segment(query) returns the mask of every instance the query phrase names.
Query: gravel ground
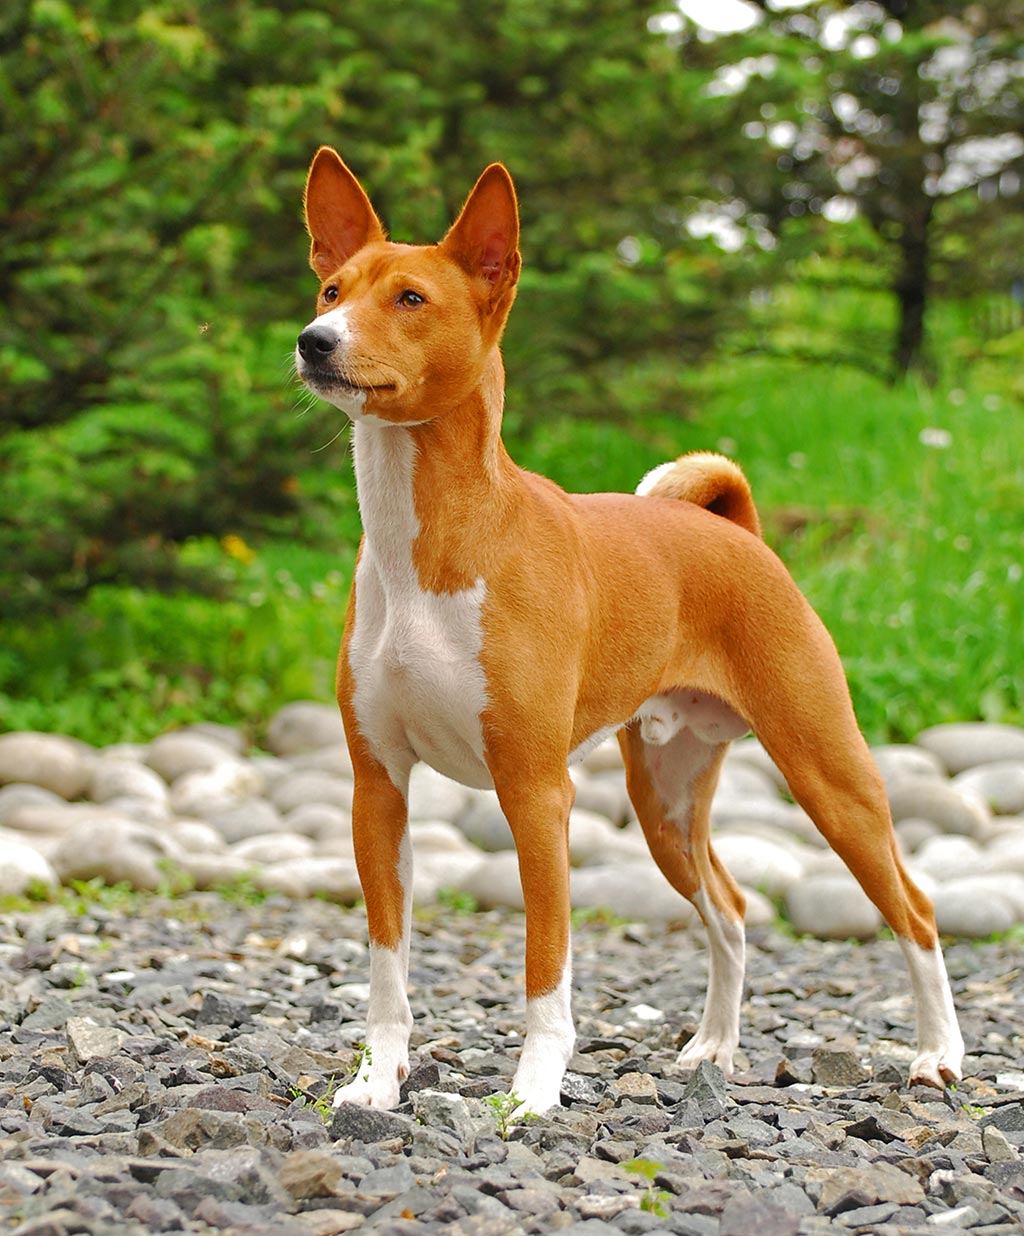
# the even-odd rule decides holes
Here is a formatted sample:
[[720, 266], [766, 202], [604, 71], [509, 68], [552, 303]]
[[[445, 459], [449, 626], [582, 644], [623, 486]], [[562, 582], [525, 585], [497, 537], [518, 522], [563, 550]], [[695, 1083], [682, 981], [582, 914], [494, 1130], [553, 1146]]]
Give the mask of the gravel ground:
[[209, 892], [177, 898], [136, 897], [127, 905], [49, 906], [0, 916], [0, 1208], [4, 1230], [44, 1236], [66, 1233], [227, 1232], [323, 1236], [364, 1227], [399, 1234], [442, 1232], [478, 1236], [565, 1231], [595, 1236], [664, 1231], [689, 1236], [792, 1236], [834, 1232], [876, 1234], [955, 1232], [1005, 1236], [1024, 1231], [1024, 1079], [1021, 1058], [1023, 980], [1012, 943], [952, 944], [946, 953], [968, 1048], [969, 1079], [950, 1095], [906, 1086], [913, 1013], [894, 942], [829, 942], [753, 929], [738, 1075], [727, 1083], [712, 1065], [681, 1076], [672, 1067], [678, 1047], [696, 1028], [707, 970], [701, 932], [586, 918], [575, 931], [575, 1008], [579, 1033], [559, 1112], [508, 1129], [486, 1099], [510, 1085], [523, 1022], [521, 915], [506, 910], [465, 915], [434, 906], [416, 918], [412, 974], [414, 1064], [403, 1106], [391, 1114], [329, 1104], [330, 1089], [356, 1068], [367, 1003], [363, 914], [318, 901], [278, 898], [241, 906]]

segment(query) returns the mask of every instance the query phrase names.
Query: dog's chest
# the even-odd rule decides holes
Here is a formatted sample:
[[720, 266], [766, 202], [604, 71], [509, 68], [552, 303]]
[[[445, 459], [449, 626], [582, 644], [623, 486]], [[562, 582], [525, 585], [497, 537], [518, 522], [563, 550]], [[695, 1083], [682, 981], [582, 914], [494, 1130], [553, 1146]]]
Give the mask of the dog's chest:
[[486, 681], [480, 661], [483, 640], [482, 613], [487, 588], [481, 578], [469, 589], [442, 594], [422, 589], [412, 558], [412, 546], [419, 528], [412, 500], [413, 446], [408, 430], [391, 426], [377, 426], [361, 421], [356, 425], [355, 444], [359, 498], [366, 536], [356, 575], [355, 624], [349, 639], [348, 655], [354, 681], [353, 706], [360, 729], [372, 752], [398, 781], [417, 758], [446, 775], [472, 786], [490, 787], [491, 781], [483, 755], [481, 714], [487, 702]]

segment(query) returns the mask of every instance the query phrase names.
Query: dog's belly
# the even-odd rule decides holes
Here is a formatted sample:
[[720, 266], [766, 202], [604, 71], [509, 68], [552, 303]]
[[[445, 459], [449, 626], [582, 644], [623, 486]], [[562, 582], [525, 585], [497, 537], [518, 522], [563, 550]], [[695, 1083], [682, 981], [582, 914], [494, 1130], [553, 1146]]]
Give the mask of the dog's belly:
[[355, 684], [353, 703], [359, 727], [372, 752], [399, 784], [415, 761], [421, 760], [450, 778], [477, 788], [493, 788], [485, 760], [481, 716], [487, 702], [486, 681], [479, 657], [483, 639], [481, 617], [486, 590], [482, 579], [472, 588], [451, 594], [427, 593], [410, 577], [397, 582], [392, 572], [386, 590], [372, 560], [363, 557], [356, 574], [356, 620], [348, 651]]

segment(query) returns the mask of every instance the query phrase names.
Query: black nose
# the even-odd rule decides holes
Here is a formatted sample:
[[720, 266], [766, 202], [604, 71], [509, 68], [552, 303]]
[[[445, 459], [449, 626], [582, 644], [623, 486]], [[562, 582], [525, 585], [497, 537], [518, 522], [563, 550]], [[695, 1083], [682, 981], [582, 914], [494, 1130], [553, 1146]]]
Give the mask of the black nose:
[[313, 323], [302, 331], [297, 340], [297, 345], [301, 358], [308, 363], [316, 363], [323, 360], [334, 351], [338, 343], [338, 335], [328, 327]]

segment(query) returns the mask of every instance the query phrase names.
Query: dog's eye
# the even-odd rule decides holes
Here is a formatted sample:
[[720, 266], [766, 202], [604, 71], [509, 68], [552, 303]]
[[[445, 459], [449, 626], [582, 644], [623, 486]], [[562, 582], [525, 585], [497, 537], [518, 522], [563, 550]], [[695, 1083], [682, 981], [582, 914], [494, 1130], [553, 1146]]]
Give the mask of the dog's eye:
[[328, 303], [332, 303], [338, 299], [339, 293], [338, 288], [334, 284], [324, 289], [322, 295], [323, 300]]
[[402, 306], [408, 308], [415, 308], [425, 303], [425, 297], [409, 288], [401, 293], [397, 299], [397, 303]]

